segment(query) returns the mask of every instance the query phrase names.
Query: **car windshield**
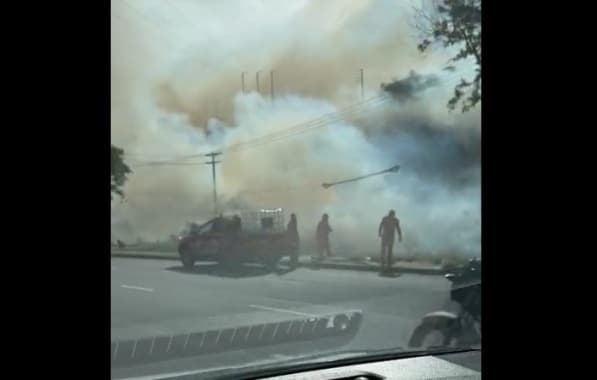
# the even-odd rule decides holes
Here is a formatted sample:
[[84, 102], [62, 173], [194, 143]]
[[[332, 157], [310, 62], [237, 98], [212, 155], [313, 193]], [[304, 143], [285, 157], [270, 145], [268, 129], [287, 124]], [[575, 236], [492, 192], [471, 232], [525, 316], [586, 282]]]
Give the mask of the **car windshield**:
[[309, 362], [346, 355], [367, 356], [382, 351], [407, 353], [481, 346], [481, 0], [286, 0], [111, 0], [111, 235], [111, 341], [112, 377], [122, 378], [190, 371], [240, 371], [259, 365], [274, 368], [300, 359]]

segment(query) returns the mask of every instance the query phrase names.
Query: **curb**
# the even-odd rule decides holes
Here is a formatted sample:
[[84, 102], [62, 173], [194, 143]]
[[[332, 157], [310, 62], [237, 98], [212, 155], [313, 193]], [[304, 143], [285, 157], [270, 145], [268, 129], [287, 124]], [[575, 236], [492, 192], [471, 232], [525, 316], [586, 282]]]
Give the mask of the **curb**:
[[180, 259], [179, 258], [174, 256], [156, 255], [147, 254], [139, 253], [141, 254], [131, 253], [113, 253], [112, 252], [111, 257], [126, 258], [134, 258], [151, 259], [166, 260], [170, 260], [179, 261]]
[[[360, 271], [379, 272], [379, 267], [376, 265], [370, 265], [366, 264], [362, 265], [356, 264], [350, 264], [327, 262], [299, 262], [299, 266], [314, 269], [330, 269], [347, 270]], [[446, 271], [441, 268], [402, 267], [398, 265], [394, 265], [390, 273], [394, 274], [403, 273], [408, 273], [430, 275], [443, 275]], [[112, 253], [110, 257], [150, 259], [165, 260], [179, 261], [179, 257], [160, 254], [155, 255], [144, 253], [120, 253]]]
[[[305, 263], [300, 265], [303, 266], [315, 269], [324, 268], [330, 269], [349, 270], [362, 271], [379, 272], [380, 270], [378, 266], [368, 265], [343, 264], [339, 263]], [[389, 273], [393, 274], [406, 273], [434, 275], [442, 275], [446, 272], [442, 269], [430, 268], [402, 267], [398, 265], [394, 265]]]

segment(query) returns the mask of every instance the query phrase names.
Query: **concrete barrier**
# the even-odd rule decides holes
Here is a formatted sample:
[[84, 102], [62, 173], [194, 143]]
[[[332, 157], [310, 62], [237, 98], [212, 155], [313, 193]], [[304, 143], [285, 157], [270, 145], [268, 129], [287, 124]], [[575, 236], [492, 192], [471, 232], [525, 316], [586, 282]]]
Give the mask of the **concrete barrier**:
[[[342, 344], [346, 343], [355, 336], [361, 325], [362, 317], [360, 310], [346, 312], [300, 319], [296, 319], [248, 326], [196, 332], [166, 336], [156, 336], [133, 340], [119, 341], [111, 343], [112, 367], [128, 367], [147, 363], [236, 350], [251, 347], [261, 347], [274, 345], [287, 346], [291, 351], [299, 347], [307, 348], [311, 342], [325, 340], [332, 345]], [[343, 320], [343, 326], [336, 326], [328, 322]], [[314, 325], [314, 329], [305, 328], [306, 325]], [[295, 343], [310, 343], [306, 345], [295, 345]]]

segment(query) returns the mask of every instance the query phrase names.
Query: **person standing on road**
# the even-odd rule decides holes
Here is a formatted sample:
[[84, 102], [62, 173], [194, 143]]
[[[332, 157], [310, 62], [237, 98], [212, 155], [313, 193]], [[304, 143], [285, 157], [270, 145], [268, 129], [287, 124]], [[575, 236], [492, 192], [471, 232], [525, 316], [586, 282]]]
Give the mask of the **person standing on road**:
[[287, 233], [291, 246], [291, 266], [295, 268], [298, 264], [299, 244], [299, 237], [296, 214], [292, 213], [290, 217], [290, 220], [287, 226]]
[[378, 235], [382, 238], [381, 249], [381, 271], [388, 270], [392, 267], [392, 253], [395, 235], [394, 231], [397, 231], [400, 243], [402, 240], [402, 235], [399, 220], [395, 216], [395, 211], [391, 209], [387, 216], [383, 217], [379, 227]]
[[240, 217], [237, 213], [233, 218], [233, 231], [236, 233], [240, 233], [242, 230], [242, 222]]
[[320, 258], [323, 259], [324, 257], [323, 253], [325, 251], [328, 257], [333, 255], [331, 254], [329, 240], [329, 235], [332, 231], [328, 221], [328, 214], [323, 214], [322, 218], [317, 227], [316, 238], [317, 236], [317, 250]]

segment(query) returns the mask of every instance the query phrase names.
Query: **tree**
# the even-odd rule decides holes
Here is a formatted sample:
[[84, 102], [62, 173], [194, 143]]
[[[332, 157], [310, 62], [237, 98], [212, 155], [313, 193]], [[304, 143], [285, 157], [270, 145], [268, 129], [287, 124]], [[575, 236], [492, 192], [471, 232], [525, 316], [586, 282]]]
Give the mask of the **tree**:
[[[420, 22], [416, 25], [418, 30], [423, 33], [423, 40], [417, 47], [422, 53], [437, 43], [445, 48], [452, 46], [461, 46], [459, 52], [449, 60], [454, 62], [471, 57], [476, 61], [475, 78], [471, 81], [462, 80], [455, 87], [453, 96], [448, 103], [448, 108], [453, 111], [462, 99], [462, 112], [468, 111], [481, 100], [481, 0], [436, 0], [430, 9], [416, 9]], [[447, 69], [454, 68], [448, 65]]]
[[116, 193], [122, 198], [124, 197], [124, 192], [123, 194], [122, 187], [127, 179], [128, 174], [133, 173], [123, 160], [124, 150], [113, 145], [111, 147], [111, 199], [113, 199], [113, 194]]

